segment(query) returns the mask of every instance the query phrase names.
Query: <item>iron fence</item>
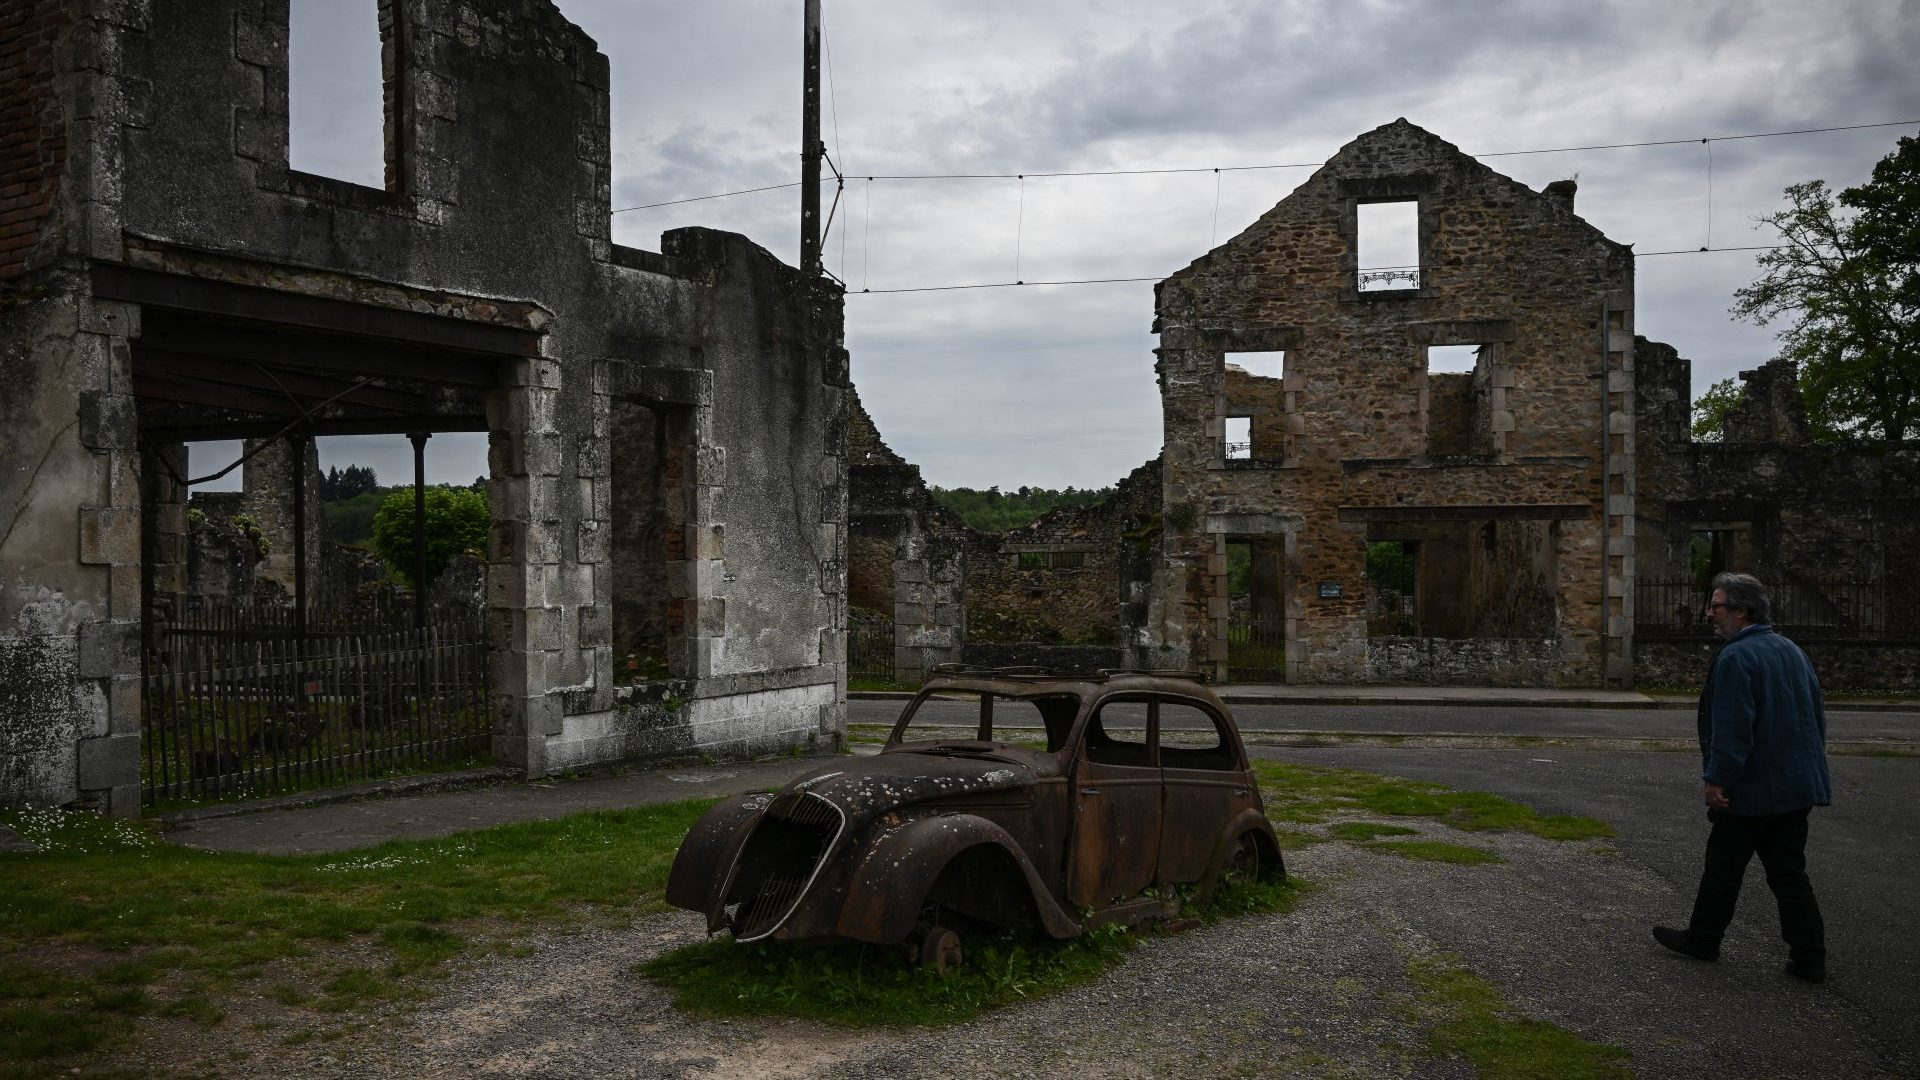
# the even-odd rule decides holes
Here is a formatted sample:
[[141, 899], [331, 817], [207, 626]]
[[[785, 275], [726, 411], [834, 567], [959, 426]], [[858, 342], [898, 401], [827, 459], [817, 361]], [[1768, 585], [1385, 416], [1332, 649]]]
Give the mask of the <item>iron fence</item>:
[[892, 683], [896, 679], [895, 656], [895, 634], [892, 620], [881, 614], [858, 610], [850, 610], [847, 637], [848, 679], [856, 681]]
[[1230, 610], [1228, 630], [1227, 681], [1239, 683], [1281, 683], [1285, 681], [1285, 616], [1278, 614], [1255, 615]]
[[287, 608], [233, 605], [195, 608], [176, 621], [149, 623], [144, 643], [143, 796], [144, 802], [283, 792], [484, 760], [490, 739], [486, 640], [478, 610], [433, 611], [423, 626], [413, 627], [411, 611], [371, 609], [310, 612], [304, 620]]
[[[1920, 637], [1920, 628], [1909, 615], [1903, 618], [1890, 610], [1887, 589], [1880, 581], [1844, 581], [1828, 583], [1786, 583], [1768, 586], [1772, 624], [1790, 636], [1805, 638], [1848, 638], [1873, 639]], [[1710, 590], [1695, 581], [1642, 583], [1635, 584], [1635, 635], [1650, 637], [1710, 637], [1713, 633], [1704, 616]]]

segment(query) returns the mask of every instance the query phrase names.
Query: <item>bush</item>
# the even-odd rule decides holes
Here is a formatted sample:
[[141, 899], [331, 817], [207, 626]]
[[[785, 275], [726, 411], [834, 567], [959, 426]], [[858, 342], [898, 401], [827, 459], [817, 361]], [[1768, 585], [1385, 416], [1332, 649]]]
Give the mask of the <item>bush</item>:
[[[438, 486], [425, 489], [426, 537], [426, 573], [428, 583], [438, 576], [455, 556], [468, 553], [484, 558], [490, 515], [486, 495], [469, 489]], [[409, 488], [395, 490], [387, 495], [374, 515], [372, 547], [399, 577], [412, 583], [414, 564], [414, 492]]]

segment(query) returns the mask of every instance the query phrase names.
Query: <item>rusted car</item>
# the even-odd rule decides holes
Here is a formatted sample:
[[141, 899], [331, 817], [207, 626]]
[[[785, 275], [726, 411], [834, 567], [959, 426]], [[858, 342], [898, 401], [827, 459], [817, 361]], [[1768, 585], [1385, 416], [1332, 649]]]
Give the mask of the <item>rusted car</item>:
[[1072, 937], [1102, 924], [1176, 918], [1183, 902], [1204, 902], [1222, 880], [1234, 876], [1284, 877], [1282, 857], [1239, 735], [1225, 704], [1192, 674], [1125, 672], [1077, 675], [942, 669], [906, 707], [879, 754], [837, 759], [772, 792], [738, 796], [714, 806], [692, 829], [678, 851], [665, 895], [671, 904], [706, 914], [710, 934], [728, 930], [740, 941], [844, 938], [916, 948], [921, 960], [944, 971], [960, 961], [960, 930], [968, 926], [1035, 927], [1056, 938]]

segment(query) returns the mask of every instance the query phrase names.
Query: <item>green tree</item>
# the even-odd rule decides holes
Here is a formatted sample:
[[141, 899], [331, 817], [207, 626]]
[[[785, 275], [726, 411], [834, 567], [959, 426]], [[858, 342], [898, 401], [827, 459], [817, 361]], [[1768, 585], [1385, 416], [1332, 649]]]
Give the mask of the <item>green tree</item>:
[[376, 489], [378, 485], [376, 474], [370, 467], [359, 465], [348, 465], [343, 471], [338, 465], [331, 468], [321, 479], [321, 498], [328, 502], [347, 500]]
[[1744, 388], [1733, 378], [1729, 377], [1710, 386], [1693, 404], [1691, 431], [1694, 440], [1706, 442], [1720, 442], [1725, 418], [1744, 400]]
[[[463, 553], [484, 554], [491, 517], [485, 495], [466, 488], [438, 486], [425, 489], [426, 572], [429, 583], [439, 575], [454, 557]], [[396, 574], [411, 583], [414, 569], [414, 493], [410, 487], [392, 490], [374, 514], [372, 546]]]
[[1897, 442], [1920, 432], [1920, 138], [1902, 137], [1893, 152], [1876, 164], [1869, 182], [1840, 192], [1837, 202], [1820, 179], [1786, 187], [1787, 207], [1761, 220], [1779, 232], [1783, 245], [1760, 255], [1761, 278], [1737, 292], [1732, 314], [1764, 325], [1783, 317], [1791, 323], [1781, 333], [1782, 355], [1797, 361], [1810, 422], [1817, 433], [1858, 435]]

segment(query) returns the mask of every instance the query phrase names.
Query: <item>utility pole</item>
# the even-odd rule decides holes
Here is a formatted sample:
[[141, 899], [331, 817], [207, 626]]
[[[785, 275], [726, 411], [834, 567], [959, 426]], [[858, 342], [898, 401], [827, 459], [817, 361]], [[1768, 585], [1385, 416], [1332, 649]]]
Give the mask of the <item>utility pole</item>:
[[804, 0], [803, 125], [800, 270], [806, 279], [817, 278], [822, 273], [820, 207], [820, 172], [824, 149], [820, 135], [821, 0]]

